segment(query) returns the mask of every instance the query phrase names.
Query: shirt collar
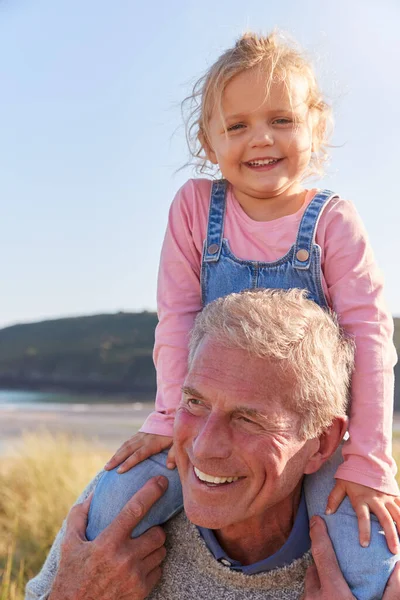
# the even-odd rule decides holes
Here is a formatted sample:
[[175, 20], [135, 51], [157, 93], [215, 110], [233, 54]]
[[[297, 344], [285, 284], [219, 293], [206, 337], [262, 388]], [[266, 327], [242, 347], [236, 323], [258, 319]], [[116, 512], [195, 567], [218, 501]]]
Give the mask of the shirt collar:
[[269, 571], [273, 569], [285, 566], [304, 555], [311, 548], [311, 543], [309, 535], [309, 521], [304, 492], [303, 490], [293, 527], [288, 538], [282, 547], [275, 553], [267, 558], [250, 565], [243, 565], [239, 562], [229, 557], [219, 544], [213, 530], [200, 527], [198, 529], [208, 548], [213, 555], [219, 562], [232, 569], [249, 575]]

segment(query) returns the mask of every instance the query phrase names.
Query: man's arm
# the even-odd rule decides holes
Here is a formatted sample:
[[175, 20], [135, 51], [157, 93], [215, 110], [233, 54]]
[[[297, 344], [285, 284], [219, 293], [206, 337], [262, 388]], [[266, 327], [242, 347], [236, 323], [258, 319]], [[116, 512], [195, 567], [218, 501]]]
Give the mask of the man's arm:
[[150, 480], [125, 506], [121, 512], [108, 527], [92, 542], [87, 541], [85, 534], [91, 497], [87, 497], [95, 486], [95, 481], [90, 484], [83, 495], [86, 499], [71, 510], [65, 525], [58, 535], [47, 560], [40, 574], [28, 583], [25, 600], [91, 600], [95, 598], [99, 600], [142, 600], [147, 597], [161, 576], [160, 564], [164, 558], [166, 552], [164, 547], [165, 535], [162, 529], [158, 527], [153, 528], [138, 538], [132, 539], [130, 535], [132, 530], [151, 507], [164, 493], [168, 483], [165, 477], [158, 477]]
[[[310, 534], [312, 545], [312, 552], [315, 564], [310, 567], [307, 572], [305, 582], [305, 590], [302, 600], [356, 600], [349, 588], [340, 570], [324, 521], [319, 517], [313, 517], [310, 522]], [[398, 562], [388, 582], [388, 583], [382, 600], [398, 600], [400, 597], [400, 570]]]
[[[56, 537], [40, 572], [31, 580], [27, 584], [25, 592], [25, 600], [47, 600], [60, 562], [61, 544], [65, 535], [66, 525], [66, 519]], [[104, 471], [100, 471], [88, 485], [76, 501], [75, 505], [84, 502], [94, 490]]]

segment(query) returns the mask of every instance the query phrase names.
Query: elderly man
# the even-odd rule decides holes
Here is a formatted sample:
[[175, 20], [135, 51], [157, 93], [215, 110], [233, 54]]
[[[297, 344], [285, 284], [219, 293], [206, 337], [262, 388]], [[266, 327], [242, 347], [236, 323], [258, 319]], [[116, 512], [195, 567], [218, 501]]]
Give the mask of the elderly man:
[[[343, 337], [334, 319], [296, 289], [289, 292], [264, 290], [234, 294], [209, 304], [198, 317], [191, 337], [189, 367], [175, 424], [174, 441], [178, 468], [182, 483], [185, 510], [165, 526], [167, 542], [161, 528], [153, 528], [136, 539], [130, 539], [129, 532], [165, 490], [166, 482], [163, 477], [150, 481], [126, 506], [115, 520], [92, 542], [86, 541], [84, 535], [90, 498], [85, 500], [95, 486], [97, 477], [83, 495], [84, 502], [73, 509], [64, 529], [60, 533], [39, 576], [28, 584], [26, 599], [75, 600], [143, 600], [188, 600], [194, 598], [273, 600], [294, 600], [302, 597], [307, 568], [310, 564], [308, 521], [303, 492], [303, 477], [322, 468], [330, 470], [329, 461], [346, 431], [346, 407], [353, 357], [352, 344]], [[311, 533], [316, 566], [306, 576], [305, 600], [354, 599], [339, 571], [321, 519], [313, 519]], [[400, 597], [400, 575], [396, 569], [385, 595], [386, 600]], [[321, 551], [321, 542], [325, 547], [325, 556]]]

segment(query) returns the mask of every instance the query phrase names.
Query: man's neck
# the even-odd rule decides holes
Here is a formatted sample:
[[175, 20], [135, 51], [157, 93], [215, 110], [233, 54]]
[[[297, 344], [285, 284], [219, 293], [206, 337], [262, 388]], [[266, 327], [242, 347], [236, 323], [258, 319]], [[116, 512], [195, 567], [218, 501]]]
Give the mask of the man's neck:
[[263, 516], [256, 519], [249, 519], [238, 524], [232, 525], [222, 529], [214, 531], [219, 543], [228, 556], [244, 565], [253, 564], [275, 554], [286, 542], [292, 530], [300, 502], [302, 486], [301, 482], [291, 495], [277, 505], [267, 509]]

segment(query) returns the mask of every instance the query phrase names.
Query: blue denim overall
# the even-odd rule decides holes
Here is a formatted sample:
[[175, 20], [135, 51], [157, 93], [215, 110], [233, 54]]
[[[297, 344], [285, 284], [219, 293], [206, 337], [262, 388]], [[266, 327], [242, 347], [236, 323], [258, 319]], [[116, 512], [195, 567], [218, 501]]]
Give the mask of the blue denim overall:
[[[321, 249], [314, 241], [319, 218], [328, 202], [336, 195], [327, 190], [317, 193], [306, 208], [301, 221], [295, 243], [285, 256], [274, 262], [264, 262], [238, 259], [231, 251], [228, 240], [223, 237], [226, 206], [227, 181], [221, 180], [213, 183], [212, 188], [207, 233], [203, 251], [201, 275], [201, 290], [203, 305], [228, 294], [251, 288], [278, 288], [282, 289], [299, 288], [307, 290], [309, 298], [324, 308], [328, 307], [321, 283]], [[357, 600], [380, 600], [388, 578], [397, 559], [390, 553], [378, 522], [373, 516], [370, 548], [362, 548], [359, 543], [357, 519], [348, 499], [344, 500], [336, 514], [324, 516], [327, 498], [334, 485], [334, 474], [342, 460], [340, 448], [335, 456], [314, 475], [305, 477], [305, 490], [309, 515], [320, 514], [325, 519], [343, 574]], [[120, 475], [115, 470], [104, 473], [97, 487], [91, 504], [87, 532], [88, 539], [93, 539], [110, 523], [136, 491], [152, 476], [163, 474], [170, 480], [167, 492], [154, 506], [132, 533], [135, 538], [152, 526], [164, 523], [183, 508], [182, 492], [177, 470], [166, 469], [167, 450], [135, 466], [132, 470]]]

